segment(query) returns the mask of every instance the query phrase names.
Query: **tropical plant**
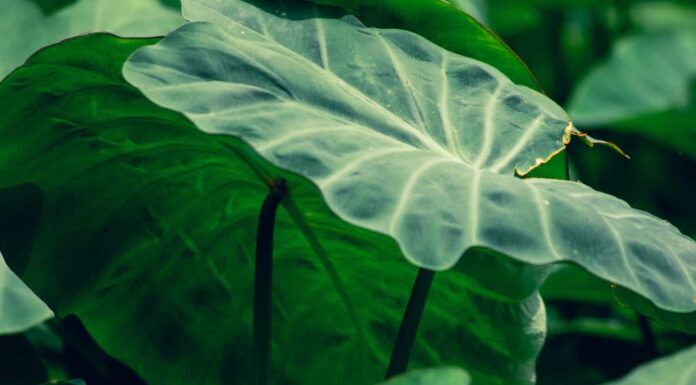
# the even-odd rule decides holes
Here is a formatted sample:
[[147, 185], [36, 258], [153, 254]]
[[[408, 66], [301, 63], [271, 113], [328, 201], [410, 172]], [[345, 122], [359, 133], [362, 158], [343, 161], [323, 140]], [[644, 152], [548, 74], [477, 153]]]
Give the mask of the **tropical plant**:
[[[17, 305], [0, 302], [0, 333], [21, 333], [54, 314], [60, 319], [76, 316], [99, 348], [135, 372], [146, 384], [377, 384], [386, 376], [388, 384], [535, 384], [535, 362], [546, 337], [546, 309], [538, 290], [558, 265], [573, 265], [569, 280], [553, 281], [543, 290], [563, 299], [577, 281], [596, 292], [606, 288], [612, 296], [596, 295], [601, 303], [617, 302], [680, 333], [696, 334], [696, 243], [673, 226], [614, 197], [567, 179], [566, 147], [573, 141], [614, 146], [579, 132], [569, 114], [546, 95], [522, 61], [495, 34], [453, 4], [437, 1], [302, 1], [182, 0], [183, 23], [173, 9], [154, 2], [78, 1], [59, 10], [16, 0], [15, 13], [44, 23], [26, 48], [7, 43], [1, 70], [12, 71], [1, 83], [0, 158], [0, 248], [10, 269], [0, 264], [0, 287]], [[145, 36], [171, 30], [164, 38], [128, 38], [101, 32], [75, 37], [41, 49], [15, 70], [30, 50], [82, 32], [107, 31], [126, 36]], [[0, 20], [0, 28], [19, 29], [12, 16]], [[83, 17], [88, 10], [121, 18], [96, 19]], [[410, 367], [435, 367], [403, 374]]]

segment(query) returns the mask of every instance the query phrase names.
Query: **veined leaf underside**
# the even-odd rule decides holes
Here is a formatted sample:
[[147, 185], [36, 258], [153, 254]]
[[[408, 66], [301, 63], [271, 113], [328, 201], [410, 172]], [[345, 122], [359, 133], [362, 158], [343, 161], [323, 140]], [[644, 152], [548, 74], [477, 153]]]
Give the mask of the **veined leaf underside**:
[[453, 266], [470, 247], [483, 246], [533, 265], [571, 260], [601, 277], [645, 295], [663, 308], [684, 311], [696, 310], [695, 244], [673, 227], [648, 214], [632, 209], [624, 202], [574, 182], [515, 178], [514, 172], [525, 173], [563, 149], [574, 129], [566, 113], [547, 97], [509, 81], [503, 74], [486, 64], [448, 52], [408, 31], [366, 28], [354, 18], [332, 19], [307, 16], [279, 17], [238, 1], [190, 0], [184, 2], [184, 15], [193, 22], [180, 28], [155, 46], [142, 49], [133, 55], [124, 68], [125, 77], [156, 103], [183, 113], [205, 132], [240, 136], [271, 162], [309, 178], [320, 188], [328, 205], [347, 222], [395, 237], [407, 259], [422, 267], [439, 270]]

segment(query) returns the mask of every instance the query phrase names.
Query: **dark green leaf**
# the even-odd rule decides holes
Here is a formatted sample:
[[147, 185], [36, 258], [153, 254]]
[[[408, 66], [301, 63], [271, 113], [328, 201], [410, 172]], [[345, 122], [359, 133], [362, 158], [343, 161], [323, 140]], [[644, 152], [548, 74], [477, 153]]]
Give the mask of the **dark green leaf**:
[[[619, 4], [623, 0], [526, 0], [524, 3], [537, 8], [556, 8], [579, 7], [592, 7]], [[496, 0], [496, 3], [499, 3], [507, 5], [511, 4], [520, 3], [516, 0]]]
[[482, 24], [485, 24], [487, 4], [485, 4], [485, 0], [451, 0], [450, 3], [471, 16]]
[[[627, 289], [618, 286], [613, 290], [617, 300], [621, 306], [629, 307], [636, 310], [645, 315], [674, 329], [682, 331], [686, 333], [696, 334], [696, 312], [684, 313], [678, 313], [668, 312], [656, 306], [642, 297]], [[693, 298], [696, 300], [696, 296]]]
[[61, 9], [76, 2], [77, 0], [30, 0], [34, 3], [41, 9], [43, 13], [49, 15], [56, 12]]
[[168, 7], [178, 10], [180, 9], [180, 0], [158, 0], [160, 3]]
[[[257, 215], [271, 179], [286, 177], [290, 190], [277, 219], [274, 285], [274, 382], [289, 384], [346, 384], [377, 384], [384, 374], [389, 354], [417, 269], [406, 262], [390, 238], [351, 226], [339, 220], [324, 204], [317, 189], [305, 179], [271, 166], [235, 137], [204, 135], [182, 116], [156, 107], [122, 79], [119, 70], [126, 58], [136, 49], [154, 40], [125, 40], [103, 35], [91, 35], [65, 42], [42, 51], [0, 84], [0, 105], [7, 119], [0, 121], [0, 141], [13, 144], [0, 147], [0, 159], [7, 168], [0, 175], [0, 188], [33, 182], [43, 193], [41, 225], [34, 236], [24, 238], [33, 247], [25, 255], [23, 279], [62, 316], [76, 313], [94, 338], [107, 352], [135, 369], [150, 385], [246, 383], [250, 378], [254, 238]], [[534, 361], [545, 335], [544, 308], [536, 293], [520, 303], [498, 301], [471, 293], [461, 272], [447, 271], [436, 275], [412, 360], [413, 366], [465, 365], [478, 384], [532, 384], [534, 376]]]
[[633, 309], [673, 329], [692, 334], [696, 334], [696, 313], [671, 313], [658, 308], [653, 304], [630, 291], [599, 279], [581, 268], [573, 266], [567, 266], [552, 273], [544, 283], [541, 289], [542, 296], [546, 300], [558, 300], [599, 305], [617, 306], [628, 309]]
[[[330, 208], [346, 222], [396, 238], [405, 257], [420, 267], [442, 270], [459, 263], [467, 268], [498, 253], [518, 260], [496, 270], [489, 266], [476, 272], [499, 277], [500, 271], [565, 261], [577, 263], [597, 276], [640, 293], [667, 311], [688, 312], [696, 311], [694, 267], [689, 261], [696, 252], [696, 243], [665, 222], [578, 183], [534, 178], [521, 180], [512, 173], [526, 173], [564, 148], [574, 130], [563, 110], [543, 95], [516, 85], [487, 64], [449, 53], [408, 31], [369, 29], [355, 21], [314, 18], [296, 20], [281, 18], [240, 1], [185, 0], [184, 13], [189, 20], [207, 23], [190, 23], [173, 32], [158, 45], [137, 51], [124, 66], [125, 77], [155, 102], [183, 113], [204, 132], [242, 137], [270, 162], [309, 178], [318, 186]], [[544, 276], [536, 267], [505, 279], [483, 279], [482, 293], [532, 293]], [[488, 257], [476, 259], [475, 251], [482, 251]], [[296, 19], [293, 8], [285, 13]]]
[[612, 304], [616, 303], [611, 284], [604, 281], [576, 266], [563, 266], [550, 274], [548, 278], [544, 283], [541, 289], [541, 292], [544, 299], [572, 301], [577, 302], [600, 304]]
[[314, 3], [341, 7], [357, 17], [368, 26], [384, 28], [398, 28], [412, 31], [450, 51], [479, 60], [494, 66], [515, 82], [536, 89], [541, 89], [539, 84], [523, 61], [496, 35], [471, 16], [449, 2], [439, 0], [309, 0]]

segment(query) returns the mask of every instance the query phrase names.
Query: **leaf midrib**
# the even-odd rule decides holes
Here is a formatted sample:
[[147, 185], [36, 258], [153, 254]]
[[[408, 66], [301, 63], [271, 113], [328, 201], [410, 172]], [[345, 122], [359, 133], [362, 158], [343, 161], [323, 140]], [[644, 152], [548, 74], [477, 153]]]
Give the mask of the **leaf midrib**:
[[[357, 100], [361, 100], [366, 102], [371, 106], [391, 118], [410, 133], [420, 140], [424, 147], [437, 154], [454, 159], [464, 164], [466, 164], [463, 160], [451, 153], [441, 145], [406, 121], [391, 111], [385, 108], [358, 89], [357, 89], [332, 72], [320, 66], [277, 41], [267, 34], [261, 34], [253, 29], [222, 14], [216, 10], [209, 7], [197, 1], [193, 0], [192, 1], [225, 19], [274, 44], [270, 47], [278, 49], [286, 53], [285, 58], [299, 61], [302, 65], [306, 65], [314, 68], [325, 77], [329, 76], [332, 80], [336, 80], [341, 87]], [[248, 44], [248, 40], [226, 33], [225, 34], [229, 37], [242, 42], [244, 44]], [[371, 33], [375, 34], [374, 28], [363, 27]], [[379, 131], [373, 130], [379, 134], [389, 138], [389, 139], [395, 139], [390, 136], [379, 133]], [[258, 21], [260, 26], [265, 30], [265, 23]], [[316, 109], [326, 113], [323, 109], [313, 106]], [[267, 48], [260, 45], [260, 47]]]

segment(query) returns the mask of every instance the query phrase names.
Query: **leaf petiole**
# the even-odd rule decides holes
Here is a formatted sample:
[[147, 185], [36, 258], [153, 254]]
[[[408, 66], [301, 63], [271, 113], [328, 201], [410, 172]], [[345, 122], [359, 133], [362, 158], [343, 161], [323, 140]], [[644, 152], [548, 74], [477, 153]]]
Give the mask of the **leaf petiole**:
[[269, 383], [269, 378], [271, 358], [271, 336], [272, 286], [273, 244], [275, 221], [277, 209], [286, 192], [286, 185], [283, 179], [270, 182], [270, 190], [263, 203], [260, 213], [257, 231], [254, 291], [253, 345], [253, 353], [256, 385], [265, 385]]
[[421, 318], [423, 314], [428, 295], [436, 271], [420, 268], [412, 289], [410, 297], [398, 332], [396, 341], [393, 348], [388, 368], [385, 377], [387, 379], [393, 376], [404, 373], [407, 369], [411, 353]]

